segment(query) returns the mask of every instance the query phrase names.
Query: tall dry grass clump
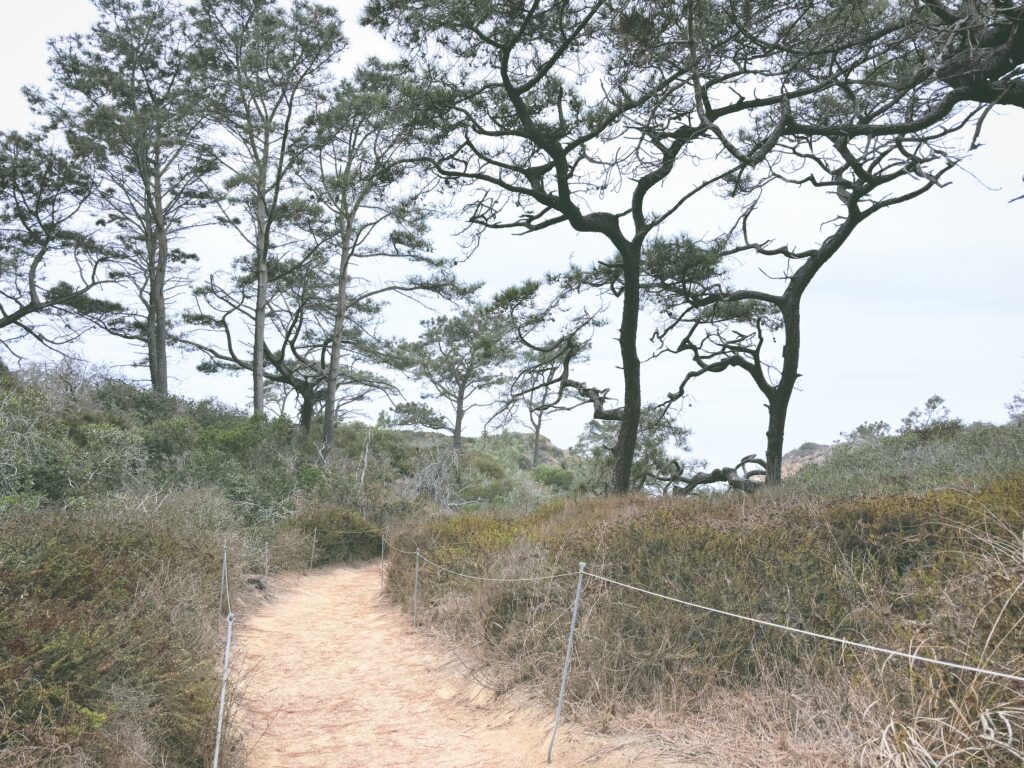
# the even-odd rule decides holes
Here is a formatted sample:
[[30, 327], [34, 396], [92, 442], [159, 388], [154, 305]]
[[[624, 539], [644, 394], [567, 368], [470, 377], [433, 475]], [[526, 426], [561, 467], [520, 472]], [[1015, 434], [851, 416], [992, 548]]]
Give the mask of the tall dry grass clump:
[[[1022, 545], [1024, 473], [975, 482], [973, 491], [945, 490], [854, 498], [822, 498], [799, 492], [764, 493], [754, 498], [721, 495], [694, 499], [583, 499], [556, 504], [522, 518], [467, 515], [411, 526], [395, 538], [399, 548], [418, 547], [443, 567], [482, 576], [509, 577], [573, 573], [581, 560], [595, 573], [701, 604], [800, 628], [970, 665], [1024, 672], [1024, 551]], [[907, 765], [1017, 765], [1024, 748], [1024, 688], [1019, 683], [853, 651], [834, 644], [691, 609], [594, 580], [586, 580], [568, 701], [576, 713], [600, 717], [609, 712], [676, 712], [698, 717], [729, 717], [730, 711], [743, 712], [736, 725], [812, 751], [829, 744], [828, 761]], [[573, 576], [542, 582], [477, 582], [423, 565], [420, 572], [420, 621], [451, 637], [470, 638], [499, 690], [525, 683], [555, 696], [575, 582]], [[407, 606], [412, 593], [412, 557], [395, 554], [390, 561], [389, 592]]]
[[[0, 660], [0, 765], [203, 765], [210, 752], [219, 674], [212, 662], [221, 646], [218, 598], [222, 540], [234, 550], [242, 549], [238, 534], [223, 517], [223, 499], [204, 494], [137, 497], [125, 495], [81, 501], [62, 508], [44, 507], [25, 512], [8, 510], [0, 519]], [[242, 582], [235, 566], [231, 583]]]
[[[289, 423], [255, 421], [213, 403], [196, 403], [155, 395], [123, 382], [89, 377], [72, 368], [0, 377], [0, 766], [207, 766], [212, 755], [225, 629], [220, 585], [223, 547], [227, 545], [231, 596], [254, 595], [264, 586], [264, 573], [303, 568], [310, 562], [312, 527], [328, 520], [361, 527], [359, 533], [321, 539], [317, 565], [379, 550], [379, 533], [361, 517], [323, 503], [332, 475], [315, 467], [315, 451]], [[228, 748], [225, 768], [239, 763]]]

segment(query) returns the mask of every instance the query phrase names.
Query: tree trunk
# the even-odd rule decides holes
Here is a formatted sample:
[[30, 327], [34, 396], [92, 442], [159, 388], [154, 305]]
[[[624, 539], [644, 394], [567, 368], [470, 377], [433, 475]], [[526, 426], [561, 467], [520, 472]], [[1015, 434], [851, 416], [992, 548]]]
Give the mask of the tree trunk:
[[779, 382], [768, 398], [769, 420], [767, 433], [766, 460], [766, 485], [776, 485], [781, 482], [782, 458], [788, 409], [799, 373], [800, 337], [800, 317], [799, 300], [788, 302], [781, 307], [784, 324], [785, 340], [783, 348], [783, 360]]
[[151, 387], [154, 392], [164, 395], [168, 394], [167, 333], [166, 307], [164, 291], [165, 274], [157, 267], [150, 276], [150, 285], [147, 318], [147, 355], [150, 373]]
[[323, 440], [321, 459], [326, 465], [333, 447], [335, 428], [335, 408], [337, 396], [342, 341], [347, 310], [347, 273], [351, 256], [349, 245], [348, 229], [343, 238], [341, 269], [340, 268], [332, 332], [331, 351], [327, 377], [324, 413]]
[[788, 407], [788, 398], [775, 396], [770, 399], [768, 404], [769, 414], [769, 423], [767, 433], [766, 462], [766, 474], [765, 479], [766, 485], [772, 486], [781, 482], [781, 472], [786, 415]]
[[311, 431], [315, 404], [315, 395], [313, 391], [298, 392], [300, 400], [299, 415], [299, 424], [301, 432], [303, 436], [309, 436]]
[[152, 389], [159, 394], [168, 395], [167, 337], [168, 333], [166, 309], [166, 280], [170, 257], [169, 239], [163, 204], [163, 180], [160, 171], [160, 157], [158, 153], [154, 160], [157, 171], [154, 179], [153, 196], [154, 231], [156, 242], [156, 258], [150, 278], [150, 295], [148, 324], [150, 325], [148, 341]]
[[623, 265], [622, 316], [619, 332], [619, 342], [624, 382], [624, 399], [618, 435], [614, 450], [614, 455], [612, 487], [616, 493], [628, 493], [631, 489], [631, 475], [642, 409], [640, 360], [637, 349], [637, 340], [640, 303], [640, 248], [637, 246], [622, 254]]
[[540, 447], [540, 441], [541, 429], [543, 421], [543, 417], [542, 413], [537, 413], [535, 417], [532, 454], [531, 468], [535, 468], [539, 465]]
[[462, 445], [462, 431], [465, 412], [465, 389], [461, 386], [458, 391], [455, 413], [455, 420], [453, 430], [453, 450], [457, 453], [461, 451]]
[[261, 195], [257, 202], [257, 219], [256, 262], [255, 267], [257, 283], [257, 292], [254, 322], [253, 363], [253, 416], [263, 417], [265, 413], [264, 377], [265, 355], [265, 336], [266, 310], [269, 278], [268, 267], [269, 236], [267, 232], [267, 214], [264, 200]]

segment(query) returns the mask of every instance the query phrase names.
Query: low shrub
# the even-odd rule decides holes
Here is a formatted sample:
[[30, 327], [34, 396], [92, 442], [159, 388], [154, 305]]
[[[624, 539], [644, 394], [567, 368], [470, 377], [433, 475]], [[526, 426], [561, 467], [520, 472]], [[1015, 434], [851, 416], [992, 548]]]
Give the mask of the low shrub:
[[568, 492], [572, 490], [575, 485], [575, 475], [569, 470], [561, 467], [550, 465], [542, 465], [533, 469], [531, 473], [535, 480], [545, 486], [553, 490], [563, 492]]
[[899, 435], [857, 440], [836, 446], [821, 464], [808, 464], [787, 480], [787, 487], [819, 497], [842, 498], [922, 493], [941, 487], [956, 487], [971, 491], [977, 490], [992, 477], [1024, 471], [1024, 431], [1012, 425], [997, 426], [986, 424], [959, 426], [954, 422], [938, 422], [934, 429], [924, 427]]
[[488, 454], [473, 451], [467, 454], [465, 462], [469, 469], [492, 481], [497, 481], [505, 479], [509, 474], [497, 458]]
[[229, 541], [232, 589], [240, 583], [245, 548], [222, 498], [191, 494], [165, 497], [112, 497], [73, 504], [61, 509], [9, 509], [0, 519], [0, 681], [0, 764], [17, 764], [21, 755], [32, 765], [57, 764], [74, 755], [94, 761], [86, 764], [119, 764], [127, 742], [142, 760], [161, 765], [206, 766], [211, 751], [220, 675], [214, 662], [223, 651], [218, 601], [222, 541]]
[[[396, 536], [400, 549], [422, 548], [427, 557], [452, 571], [503, 578], [567, 573], [552, 582], [477, 582], [428, 567], [421, 567], [419, 617], [455, 638], [474, 638], [497, 671], [496, 687], [529, 682], [555, 695], [578, 562], [587, 561], [589, 571], [703, 605], [897, 649], [1004, 670], [1024, 669], [1024, 590], [1020, 590], [1024, 489], [1024, 473], [977, 484], [977, 491], [941, 490], [923, 494], [826, 501], [786, 491], [750, 497], [583, 499], [553, 503], [526, 517], [504, 519], [474, 513], [411, 526]], [[938, 745], [979, 755], [975, 764], [1001, 764], [1000, 750], [1024, 750], [1024, 694], [1011, 684], [937, 667], [899, 664], [832, 644], [677, 605], [587, 578], [569, 692], [575, 708], [700, 708], [709, 691], [790, 691], [785, 708], [817, 723], [840, 742], [854, 732], [880, 755], [898, 747], [892, 735], [879, 739], [889, 721], [931, 745], [929, 755], [942, 755]], [[389, 592], [404, 604], [411, 598], [412, 557], [395, 555], [389, 569]], [[979, 722], [1006, 717], [1009, 743], [984, 743]]]
[[[315, 566], [379, 557], [381, 549], [381, 530], [358, 514], [346, 509], [318, 503], [288, 519], [282, 527], [282, 531], [298, 531], [310, 540], [310, 551]], [[311, 549], [314, 530], [316, 534], [316, 550]]]

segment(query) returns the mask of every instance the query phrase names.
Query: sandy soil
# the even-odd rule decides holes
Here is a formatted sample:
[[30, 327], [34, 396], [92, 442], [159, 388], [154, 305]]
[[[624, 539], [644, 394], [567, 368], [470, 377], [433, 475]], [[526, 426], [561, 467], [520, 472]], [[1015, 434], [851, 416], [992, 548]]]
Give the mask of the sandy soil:
[[[534, 702], [496, 700], [461, 674], [454, 659], [423, 633], [413, 631], [407, 618], [379, 596], [379, 571], [376, 565], [318, 571], [277, 585], [274, 597], [250, 613], [237, 628], [242, 690], [233, 721], [240, 726], [248, 768], [320, 768], [424, 766], [488, 768], [544, 765], [553, 709]], [[554, 762], [559, 766], [691, 766], [708, 764], [670, 757], [652, 745], [588, 734], [570, 725], [561, 729]]]

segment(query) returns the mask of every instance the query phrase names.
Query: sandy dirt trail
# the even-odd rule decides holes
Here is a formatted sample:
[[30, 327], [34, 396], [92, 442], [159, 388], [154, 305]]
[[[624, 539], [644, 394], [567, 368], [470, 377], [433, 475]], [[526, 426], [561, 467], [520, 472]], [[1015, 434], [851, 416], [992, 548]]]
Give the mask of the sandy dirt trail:
[[[248, 615], [237, 629], [243, 688], [234, 718], [240, 724], [249, 768], [316, 768], [438, 766], [457, 768], [510, 768], [544, 765], [552, 713], [534, 705], [514, 705], [485, 696], [458, 671], [458, 666], [432, 639], [412, 631], [407, 617], [379, 596], [379, 569], [374, 565], [324, 570], [290, 580], [277, 588], [274, 597]], [[556, 749], [556, 766], [634, 766], [683, 764], [645, 756], [640, 748], [589, 735], [570, 726], [562, 729]]]

